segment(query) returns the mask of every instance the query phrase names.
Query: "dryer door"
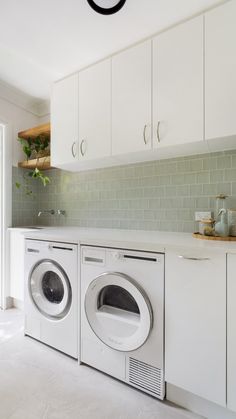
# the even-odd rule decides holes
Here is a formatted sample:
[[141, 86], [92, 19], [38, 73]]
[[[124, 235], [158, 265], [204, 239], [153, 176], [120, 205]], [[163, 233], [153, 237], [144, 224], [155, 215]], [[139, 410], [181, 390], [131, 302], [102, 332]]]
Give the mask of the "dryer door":
[[113, 349], [121, 351], [132, 351], [138, 348], [144, 344], [148, 337], [152, 327], [152, 309], [148, 297], [140, 287], [129, 276], [119, 273], [104, 273], [93, 280], [88, 287], [85, 297], [85, 310], [88, 321], [93, 331], [102, 342]]
[[60, 319], [66, 315], [70, 309], [72, 298], [71, 288], [69, 280], [66, 274], [60, 265], [51, 260], [42, 260], [34, 266], [29, 277], [29, 293], [34, 303], [38, 309], [44, 316], [55, 319]]

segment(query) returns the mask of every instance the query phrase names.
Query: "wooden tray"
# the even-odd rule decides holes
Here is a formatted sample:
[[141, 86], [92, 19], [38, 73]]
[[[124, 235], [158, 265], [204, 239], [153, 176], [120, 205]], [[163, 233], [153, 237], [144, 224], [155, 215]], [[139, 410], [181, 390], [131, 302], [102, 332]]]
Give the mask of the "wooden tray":
[[226, 237], [212, 236], [206, 236], [196, 232], [192, 234], [193, 237], [198, 239], [207, 240], [224, 241], [235, 241], [236, 243], [236, 237], [230, 236]]

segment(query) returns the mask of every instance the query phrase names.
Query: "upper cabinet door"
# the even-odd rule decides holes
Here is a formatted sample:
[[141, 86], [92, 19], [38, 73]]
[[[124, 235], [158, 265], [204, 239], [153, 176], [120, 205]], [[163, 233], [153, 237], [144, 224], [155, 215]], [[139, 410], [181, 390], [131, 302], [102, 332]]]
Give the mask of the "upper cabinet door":
[[231, 1], [205, 14], [205, 69], [206, 75], [205, 86], [206, 98], [205, 96], [206, 116], [206, 139], [235, 135], [236, 133], [236, 119], [235, 115], [236, 103], [236, 25], [236, 1]]
[[71, 163], [76, 160], [78, 160], [78, 74], [75, 74], [54, 84], [53, 87], [51, 103], [51, 148], [52, 166], [62, 166]]
[[180, 25], [157, 36], [153, 41], [153, 135], [154, 147], [165, 146], [187, 143], [200, 141], [204, 139], [204, 135], [203, 76], [203, 15]]
[[108, 59], [80, 72], [79, 75], [79, 160], [92, 160], [106, 157], [111, 155], [111, 60]]
[[151, 138], [151, 41], [148, 41], [129, 49], [113, 57], [112, 58], [112, 154], [115, 155], [136, 152], [151, 149], [152, 145]]

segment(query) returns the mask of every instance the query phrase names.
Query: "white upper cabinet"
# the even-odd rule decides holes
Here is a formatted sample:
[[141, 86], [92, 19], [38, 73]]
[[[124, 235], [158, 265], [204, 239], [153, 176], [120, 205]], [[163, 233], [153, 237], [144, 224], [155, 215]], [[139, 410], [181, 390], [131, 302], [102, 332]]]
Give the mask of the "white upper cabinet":
[[79, 161], [93, 160], [110, 156], [111, 154], [111, 60], [108, 59], [84, 70], [79, 73]]
[[227, 268], [228, 278], [227, 283], [228, 287], [227, 294], [228, 298], [227, 311], [227, 319], [228, 323], [227, 332], [227, 407], [236, 413], [236, 255], [228, 255], [228, 270]]
[[167, 31], [157, 36], [153, 41], [153, 135], [154, 147], [162, 147], [179, 144], [201, 141], [204, 139], [204, 115], [203, 96], [204, 92], [203, 71], [203, 16], [200, 16]]
[[166, 253], [166, 269], [165, 278], [166, 284], [165, 319], [166, 381], [174, 385], [220, 405], [226, 406], [226, 256], [223, 252], [218, 254], [208, 250], [192, 251], [188, 250], [182, 253]]
[[53, 87], [51, 103], [51, 147], [52, 165], [62, 167], [73, 162], [78, 159], [78, 74], [75, 74], [54, 84]]
[[152, 148], [151, 133], [151, 99], [152, 95], [151, 74], [151, 41], [147, 41], [112, 57], [112, 154], [115, 155], [137, 152]]
[[235, 115], [236, 103], [236, 1], [231, 1], [205, 14], [205, 71], [206, 75], [205, 86], [206, 99], [205, 97], [206, 117], [206, 139], [235, 135], [236, 133], [236, 119]]
[[152, 40], [148, 40], [126, 50], [54, 84], [52, 96], [51, 121], [52, 125], [51, 145], [52, 157], [52, 165], [71, 170], [79, 170], [140, 161], [235, 148], [236, 122], [235, 112], [236, 106], [236, 50], [235, 46], [236, 32], [236, 1], [231, 0], [202, 15], [180, 24], [158, 35]]

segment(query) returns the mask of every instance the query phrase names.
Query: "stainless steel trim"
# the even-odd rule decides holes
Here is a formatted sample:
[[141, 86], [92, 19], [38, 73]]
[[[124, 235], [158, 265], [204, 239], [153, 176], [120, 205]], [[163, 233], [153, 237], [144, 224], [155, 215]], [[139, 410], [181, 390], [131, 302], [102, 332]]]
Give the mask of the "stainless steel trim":
[[147, 141], [148, 143], [146, 136], [146, 132], [147, 126], [145, 123], [143, 131], [143, 136], [144, 144], [147, 145]]
[[210, 258], [205, 258], [203, 257], [204, 258], [199, 257], [201, 258], [195, 257], [190, 257], [182, 255], [178, 255], [179, 258], [187, 260], [197, 261], [201, 261], [210, 260]]
[[[28, 279], [28, 293], [31, 300], [34, 305], [42, 315], [49, 319], [57, 321], [65, 317], [69, 311], [71, 307], [72, 301], [72, 291], [70, 282], [68, 277], [66, 273], [59, 263], [58, 265], [56, 261], [49, 259], [42, 259], [37, 262], [32, 268], [29, 274]], [[68, 292], [68, 300], [65, 308], [61, 314], [59, 315], [50, 315], [47, 313], [42, 309], [37, 304], [33, 297], [33, 295], [31, 289], [31, 279], [34, 272], [39, 265], [47, 263], [48, 263], [49, 266], [54, 266], [58, 269], [66, 284]], [[45, 274], [47, 271], [46, 269]], [[42, 277], [41, 280], [42, 282]]]
[[160, 133], [159, 128], [160, 130], [160, 120], [159, 122], [158, 120], [156, 133], [157, 137], [157, 142], [160, 143], [161, 141], [160, 137]]
[[74, 148], [76, 144], [76, 142], [73, 142], [71, 149], [72, 155], [75, 159], [76, 155], [76, 150], [75, 152]]
[[[131, 283], [138, 291], [140, 293], [146, 304], [149, 312], [150, 318], [150, 328], [149, 333], [146, 339], [142, 344], [140, 347], [142, 347], [146, 342], [150, 334], [153, 327], [153, 313], [151, 303], [147, 295], [141, 286], [134, 280], [129, 276], [126, 274], [118, 272], [112, 271], [110, 272], [105, 272], [101, 274], [94, 278], [90, 285], [90, 287], [92, 283], [94, 287], [99, 280], [99, 279], [109, 275], [119, 276], [126, 280], [128, 282], [126, 283]], [[86, 301], [88, 297], [88, 293], [89, 289], [87, 289], [87, 290], [84, 297], [84, 308], [87, 320], [89, 325], [99, 340], [107, 346], [114, 350], [114, 348], [106, 342], [103, 341], [93, 328], [90, 322], [86, 307]], [[133, 349], [129, 351], [128, 350], [125, 352], [131, 352], [134, 350]], [[116, 349], [119, 352], [123, 352], [122, 350]], [[118, 280], [116, 285], [120, 286]], [[131, 292], [125, 288], [124, 289], [129, 292]], [[97, 297], [98, 295], [99, 293], [97, 293]], [[100, 292], [100, 288], [99, 291]]]

